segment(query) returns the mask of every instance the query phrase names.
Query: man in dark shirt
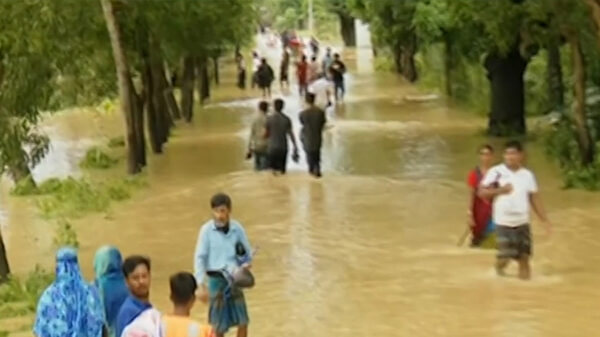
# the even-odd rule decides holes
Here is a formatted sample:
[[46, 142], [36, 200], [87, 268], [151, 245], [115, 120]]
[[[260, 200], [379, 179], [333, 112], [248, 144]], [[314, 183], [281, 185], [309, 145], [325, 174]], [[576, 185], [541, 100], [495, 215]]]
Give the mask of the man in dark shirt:
[[321, 170], [320, 168], [322, 136], [323, 129], [326, 122], [325, 112], [320, 108], [315, 105], [315, 95], [311, 93], [307, 93], [306, 100], [308, 107], [299, 114], [300, 121], [303, 127], [301, 133], [301, 139], [305, 151], [309, 169], [309, 173], [316, 177], [321, 177]]
[[292, 131], [292, 122], [283, 112], [284, 102], [281, 98], [274, 101], [274, 106], [275, 112], [267, 118], [266, 126], [267, 148], [270, 166], [274, 173], [278, 173], [285, 174], [286, 168], [288, 148], [287, 137], [289, 136], [294, 148], [293, 158], [298, 158], [298, 149], [295, 138]]
[[[342, 100], [345, 92], [344, 79], [344, 75], [346, 71], [346, 67], [344, 63], [340, 60], [340, 56], [337, 52], [334, 55], [334, 60], [329, 68], [334, 85], [334, 89], [336, 101]], [[342, 94], [338, 94], [340, 90]]]

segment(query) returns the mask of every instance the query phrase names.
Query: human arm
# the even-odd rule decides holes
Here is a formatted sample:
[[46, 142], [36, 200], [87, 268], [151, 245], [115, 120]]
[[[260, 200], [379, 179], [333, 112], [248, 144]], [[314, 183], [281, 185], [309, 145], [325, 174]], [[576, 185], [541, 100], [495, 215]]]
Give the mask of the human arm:
[[209, 227], [205, 225], [201, 230], [198, 237], [194, 257], [194, 275], [196, 279], [199, 286], [199, 298], [203, 301], [205, 301], [207, 297], [207, 292], [206, 287], [204, 282], [206, 273], [209, 250], [208, 231]]
[[481, 181], [478, 188], [477, 195], [482, 198], [491, 199], [499, 195], [508, 194], [512, 192], [512, 184], [506, 184], [502, 186], [499, 186], [499, 180], [501, 177], [501, 172], [492, 168], [486, 174]]
[[297, 143], [293, 133], [291, 120], [289, 120], [288, 130], [287, 132], [289, 137], [292, 142], [294, 149], [294, 153], [296, 153], [297, 155], [298, 149]]
[[529, 199], [531, 206], [533, 210], [539, 218], [544, 226], [547, 233], [550, 234], [552, 229], [552, 226], [548, 218], [540, 196], [538, 190], [537, 184], [533, 175], [531, 178], [529, 190]]

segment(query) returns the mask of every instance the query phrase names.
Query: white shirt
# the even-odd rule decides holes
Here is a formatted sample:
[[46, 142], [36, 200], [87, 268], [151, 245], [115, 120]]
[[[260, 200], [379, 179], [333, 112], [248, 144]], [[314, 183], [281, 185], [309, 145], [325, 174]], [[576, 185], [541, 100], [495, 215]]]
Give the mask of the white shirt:
[[512, 192], [508, 194], [499, 195], [494, 198], [493, 205], [493, 219], [496, 225], [503, 226], [516, 227], [530, 223], [530, 195], [538, 191], [536, 180], [532, 172], [527, 169], [522, 167], [515, 171], [510, 170], [504, 163], [491, 168], [486, 174], [480, 185], [487, 187], [497, 182], [500, 188], [508, 184], [512, 185]]
[[253, 71], [256, 72], [260, 66], [262, 62], [260, 58], [258, 57], [254, 58], [253, 59]]
[[333, 92], [333, 86], [331, 82], [323, 77], [311, 83], [308, 87], [307, 90], [315, 95], [315, 105], [323, 109], [325, 109], [329, 101], [328, 92], [331, 93]]

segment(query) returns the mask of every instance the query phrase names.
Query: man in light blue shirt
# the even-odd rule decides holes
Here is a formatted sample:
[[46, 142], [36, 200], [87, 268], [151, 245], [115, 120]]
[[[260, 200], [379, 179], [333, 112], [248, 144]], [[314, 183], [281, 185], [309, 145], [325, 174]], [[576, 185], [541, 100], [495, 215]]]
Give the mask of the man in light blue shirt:
[[251, 260], [251, 248], [244, 229], [240, 223], [230, 218], [231, 208], [231, 198], [225, 194], [220, 193], [213, 196], [211, 200], [211, 206], [214, 217], [203, 225], [199, 234], [194, 257], [194, 264], [195, 276], [200, 286], [200, 293], [199, 298], [204, 301], [209, 300], [209, 322], [214, 329], [218, 337], [224, 336], [228, 329], [234, 326], [238, 327], [238, 337], [247, 337], [248, 316], [246, 305], [242, 290], [236, 287], [231, 287], [223, 276], [222, 270], [232, 273], [238, 268], [249, 268]]

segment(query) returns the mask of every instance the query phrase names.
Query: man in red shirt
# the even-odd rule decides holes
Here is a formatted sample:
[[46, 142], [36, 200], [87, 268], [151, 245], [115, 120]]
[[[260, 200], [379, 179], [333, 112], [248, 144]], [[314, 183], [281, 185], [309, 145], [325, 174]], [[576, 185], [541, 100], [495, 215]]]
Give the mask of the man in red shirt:
[[482, 246], [482, 244], [494, 231], [494, 225], [492, 219], [492, 200], [483, 198], [477, 194], [481, 181], [489, 169], [493, 165], [494, 157], [494, 151], [491, 145], [486, 144], [479, 148], [479, 165], [470, 171], [468, 176], [467, 183], [471, 190], [471, 199], [468, 211], [468, 223], [470, 227], [472, 235], [471, 246], [476, 247]]

